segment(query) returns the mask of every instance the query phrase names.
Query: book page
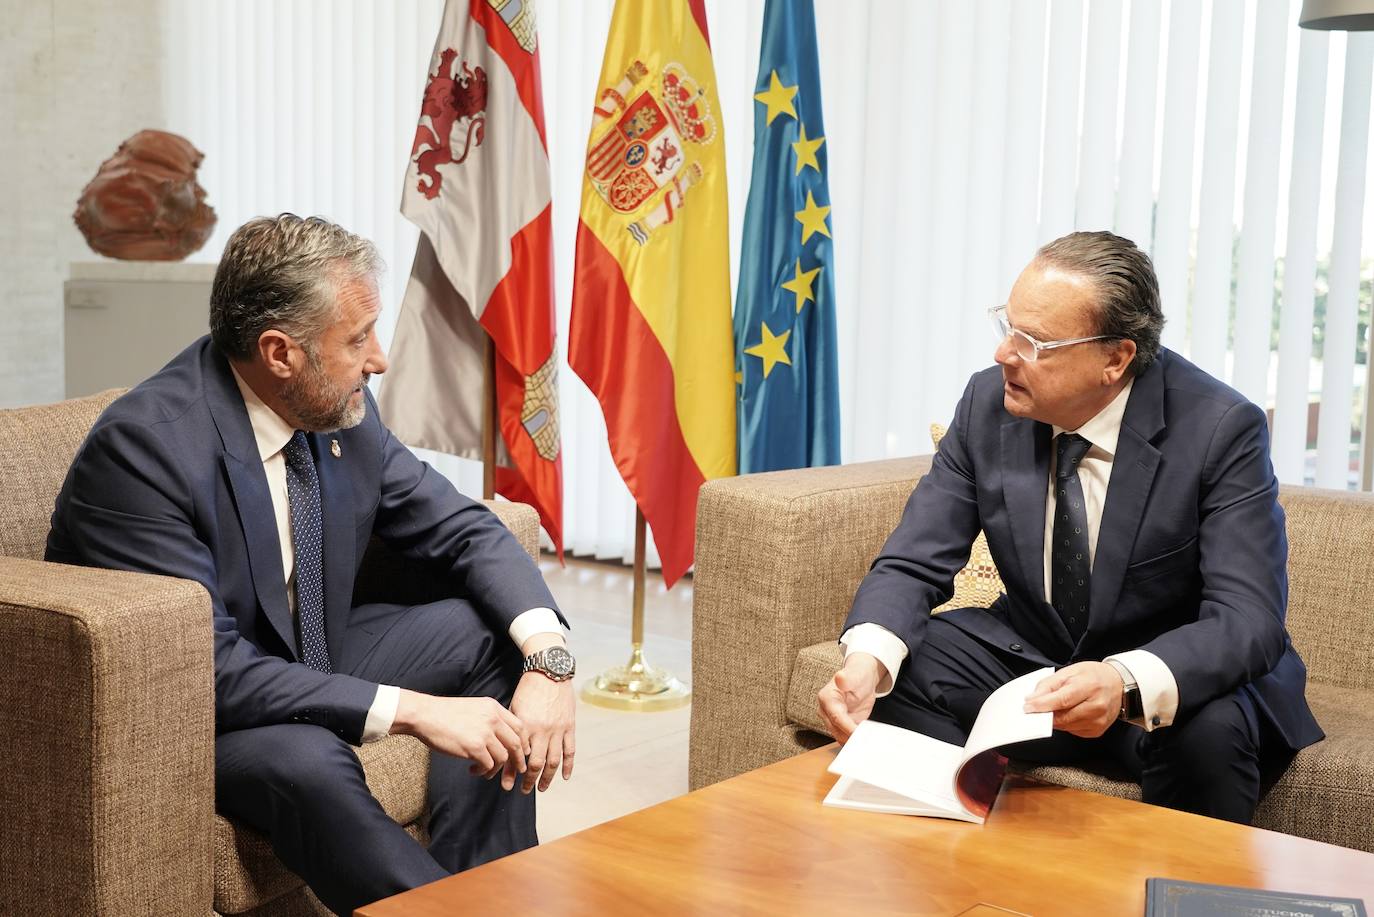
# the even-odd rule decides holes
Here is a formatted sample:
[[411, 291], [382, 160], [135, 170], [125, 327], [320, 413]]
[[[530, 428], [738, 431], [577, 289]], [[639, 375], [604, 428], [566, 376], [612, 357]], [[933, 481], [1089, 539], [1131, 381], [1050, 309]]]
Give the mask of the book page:
[[908, 797], [847, 777], [840, 777], [823, 801], [823, 805], [887, 814], [892, 814], [948, 817], [949, 813], [940, 807], [918, 802]]
[[1024, 713], [1023, 708], [1025, 698], [1031, 694], [1040, 680], [1053, 672], [1053, 668], [1044, 668], [1014, 679], [998, 689], [985, 701], [963, 750], [962, 758], [956, 768], [954, 791], [962, 809], [981, 820], [986, 818], [999, 792], [1008, 761], [997, 749], [1010, 743], [1051, 736], [1053, 713]]
[[924, 803], [951, 814], [961, 812], [962, 808], [953, 794], [953, 777], [961, 762], [963, 748], [902, 728], [870, 720], [861, 723], [830, 765], [829, 771], [901, 796]]
[[1021, 741], [1049, 737], [1052, 733], [1053, 714], [1049, 712], [1039, 713], [1027, 713], [1023, 711], [1024, 702], [1040, 681], [1054, 672], [1053, 668], [1047, 667], [1023, 675], [1001, 686], [988, 697], [981, 709], [964, 747], [959, 766], [983, 752]]
[[967, 760], [960, 768], [955, 779], [957, 796], [963, 810], [976, 817], [980, 822], [986, 819], [999, 793], [1007, 769], [1008, 759], [995, 751], [988, 751]]

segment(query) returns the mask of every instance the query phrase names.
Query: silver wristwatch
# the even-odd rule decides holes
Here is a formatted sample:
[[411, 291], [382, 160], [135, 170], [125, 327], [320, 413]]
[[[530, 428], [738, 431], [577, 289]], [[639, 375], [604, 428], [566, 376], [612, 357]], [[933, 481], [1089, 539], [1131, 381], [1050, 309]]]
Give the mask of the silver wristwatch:
[[1121, 663], [1115, 660], [1106, 660], [1117, 672], [1123, 680], [1123, 687], [1121, 703], [1118, 719], [1125, 722], [1138, 722], [1144, 719], [1143, 702], [1137, 682], [1131, 672]]
[[564, 646], [551, 646], [525, 657], [522, 672], [538, 672], [556, 682], [567, 681], [574, 676], [576, 669], [575, 658]]

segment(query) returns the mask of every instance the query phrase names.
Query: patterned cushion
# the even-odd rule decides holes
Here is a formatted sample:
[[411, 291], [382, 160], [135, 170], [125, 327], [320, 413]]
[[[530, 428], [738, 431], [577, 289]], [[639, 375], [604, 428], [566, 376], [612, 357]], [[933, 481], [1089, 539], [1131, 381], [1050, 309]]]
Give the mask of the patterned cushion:
[[[950, 601], [935, 609], [934, 613], [957, 608], [990, 606], [1005, 589], [990, 553], [985, 534], [980, 532], [973, 544], [969, 560], [963, 570], [956, 574], [954, 580], [955, 591]], [[930, 431], [933, 444], [937, 450], [947, 430], [945, 426], [931, 423]]]

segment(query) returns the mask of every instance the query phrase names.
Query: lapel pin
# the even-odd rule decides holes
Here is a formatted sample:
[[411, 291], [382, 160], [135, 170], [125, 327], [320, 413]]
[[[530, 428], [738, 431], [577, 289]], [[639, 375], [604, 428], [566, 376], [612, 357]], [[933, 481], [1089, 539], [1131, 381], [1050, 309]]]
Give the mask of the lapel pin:
[[331, 439], [330, 449], [333, 456], [337, 458], [341, 457], [341, 449], [337, 439]]

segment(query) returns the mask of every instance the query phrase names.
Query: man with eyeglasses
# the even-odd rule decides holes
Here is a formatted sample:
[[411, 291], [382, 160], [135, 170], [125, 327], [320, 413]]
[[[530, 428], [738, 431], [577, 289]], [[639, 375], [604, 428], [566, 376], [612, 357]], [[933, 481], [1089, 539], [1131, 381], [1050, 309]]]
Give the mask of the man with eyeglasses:
[[[985, 698], [1000, 685], [1031, 670], [1055, 666], [1027, 700], [1026, 710], [1053, 712], [1053, 737], [1007, 748], [1013, 758], [1048, 763], [1112, 759], [1141, 783], [1144, 801], [1243, 823], [1250, 822], [1263, 789], [1280, 776], [1297, 750], [1324, 738], [1303, 696], [1306, 673], [1285, 629], [1287, 544], [1263, 410], [1159, 343], [1164, 318], [1152, 263], [1132, 242], [1106, 232], [1079, 232], [1046, 244], [1016, 281], [1006, 305], [993, 310], [997, 365], [972, 376], [933, 462], [856, 595], [842, 634], [846, 663], [818, 696], [821, 712], [841, 742], [868, 716], [962, 745]], [[991, 608], [959, 608], [932, 617], [930, 611], [945, 602], [981, 528], [1006, 589]]]

